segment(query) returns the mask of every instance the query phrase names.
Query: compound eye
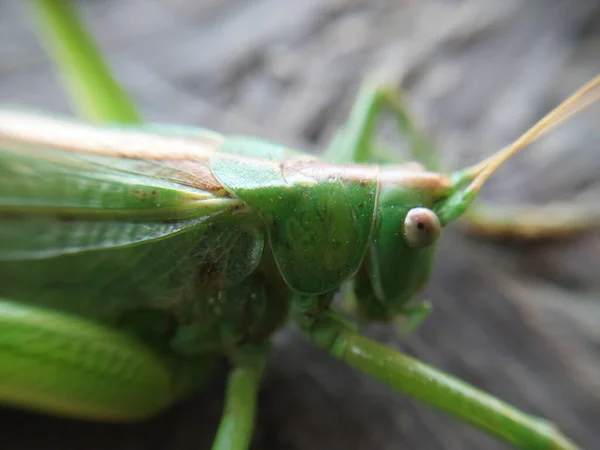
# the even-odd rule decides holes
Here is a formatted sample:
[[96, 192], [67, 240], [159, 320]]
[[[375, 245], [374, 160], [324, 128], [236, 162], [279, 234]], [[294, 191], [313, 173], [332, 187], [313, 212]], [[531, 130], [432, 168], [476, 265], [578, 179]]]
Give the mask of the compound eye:
[[417, 248], [429, 246], [437, 241], [440, 235], [441, 227], [438, 217], [434, 212], [426, 208], [418, 207], [410, 210], [407, 215], [404, 222], [404, 233], [409, 246], [412, 248]]

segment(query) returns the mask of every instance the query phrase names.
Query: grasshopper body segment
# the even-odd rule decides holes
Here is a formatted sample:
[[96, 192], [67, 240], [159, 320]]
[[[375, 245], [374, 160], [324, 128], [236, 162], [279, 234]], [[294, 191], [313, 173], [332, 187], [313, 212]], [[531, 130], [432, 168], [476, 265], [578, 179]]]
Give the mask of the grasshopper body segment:
[[356, 271], [361, 263], [372, 232], [378, 185], [377, 177], [350, 180], [334, 165], [327, 172], [318, 174], [319, 161], [267, 161], [256, 159], [239, 160], [217, 153], [211, 157], [211, 166], [215, 174], [225, 187], [261, 216], [268, 234], [270, 246], [278, 268], [289, 287], [295, 291], [309, 295], [318, 295], [334, 291]]

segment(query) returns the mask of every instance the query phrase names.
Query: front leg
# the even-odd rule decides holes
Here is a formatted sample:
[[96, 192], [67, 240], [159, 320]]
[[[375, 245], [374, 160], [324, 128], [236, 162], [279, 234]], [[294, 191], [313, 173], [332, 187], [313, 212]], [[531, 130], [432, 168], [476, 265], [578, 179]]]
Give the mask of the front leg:
[[545, 420], [529, 415], [462, 381], [410, 357], [362, 336], [352, 329], [334, 313], [324, 307], [323, 298], [307, 297], [298, 299], [294, 306], [296, 321], [313, 343], [351, 366], [376, 378], [398, 391], [404, 393], [449, 413], [459, 419], [493, 436], [522, 449], [536, 450], [541, 449], [574, 450], [578, 448], [553, 425]]

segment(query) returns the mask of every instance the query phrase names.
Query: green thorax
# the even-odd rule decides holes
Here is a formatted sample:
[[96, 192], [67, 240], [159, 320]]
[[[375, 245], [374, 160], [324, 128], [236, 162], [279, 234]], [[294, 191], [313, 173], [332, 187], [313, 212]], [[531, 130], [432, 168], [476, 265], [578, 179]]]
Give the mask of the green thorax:
[[228, 138], [217, 153], [211, 154], [211, 167], [216, 178], [232, 193], [260, 215], [264, 221], [273, 255], [280, 273], [290, 288], [302, 294], [313, 295], [334, 291], [346, 280], [355, 274], [363, 259], [372, 234], [379, 182], [377, 177], [378, 167], [346, 167], [329, 164], [277, 146], [253, 146], [254, 140], [246, 138]]

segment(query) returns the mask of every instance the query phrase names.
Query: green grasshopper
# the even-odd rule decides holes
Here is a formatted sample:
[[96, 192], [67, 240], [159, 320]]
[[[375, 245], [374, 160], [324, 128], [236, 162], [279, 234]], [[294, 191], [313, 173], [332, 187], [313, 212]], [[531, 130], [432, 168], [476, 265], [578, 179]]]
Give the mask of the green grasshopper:
[[[432, 157], [421, 136], [416, 132], [398, 94], [375, 83], [365, 83], [348, 122], [321, 158], [251, 137], [222, 135], [205, 129], [142, 125], [138, 112], [113, 77], [73, 7], [66, 1], [36, 0], [32, 12], [86, 123], [27, 111], [0, 110], [0, 399], [6, 404], [74, 418], [128, 422], [147, 418], [202, 387], [215, 356], [225, 354], [232, 362], [223, 415], [213, 446], [213, 450], [246, 450], [252, 437], [258, 387], [265, 365], [270, 335], [292, 319], [312, 342], [336, 358], [509, 444], [526, 449], [577, 449], [576, 445], [549, 422], [526, 414], [488, 394], [416, 360], [364, 337], [332, 305], [333, 296], [343, 288], [354, 301], [359, 321], [389, 321], [401, 316], [416, 324], [426, 316], [427, 306], [410, 302], [427, 283], [442, 228], [465, 214], [488, 177], [509, 157], [600, 97], [600, 76], [591, 81], [512, 144], [477, 165], [449, 174], [429, 170], [421, 164], [374, 164], [372, 143], [377, 113], [384, 106], [390, 106], [421, 162]], [[539, 233], [562, 231], [561, 223], [537, 227]]]

